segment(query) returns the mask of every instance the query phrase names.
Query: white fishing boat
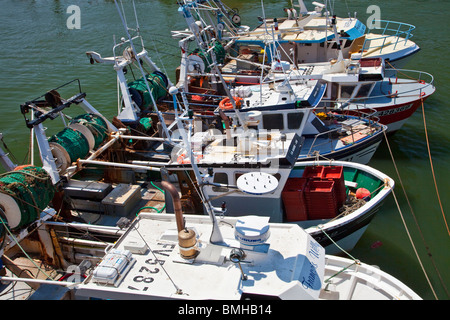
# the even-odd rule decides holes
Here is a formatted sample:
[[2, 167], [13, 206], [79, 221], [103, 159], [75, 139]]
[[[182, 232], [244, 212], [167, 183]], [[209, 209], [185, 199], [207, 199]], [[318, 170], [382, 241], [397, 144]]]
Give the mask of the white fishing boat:
[[[299, 0], [297, 5], [291, 2], [291, 7], [284, 9], [285, 17], [267, 18], [263, 8], [258, 27], [252, 29], [243, 25], [238, 11], [227, 7], [222, 1], [207, 2], [201, 1], [184, 1], [184, 6], [179, 10], [185, 14], [188, 9], [198, 17], [198, 24], [201, 28], [210, 27], [210, 32], [214, 34], [216, 39], [227, 42], [226, 48], [231, 57], [239, 58], [246, 61], [245, 56], [251, 56], [256, 59], [252, 62], [262, 61], [265, 50], [269, 63], [274, 58], [267, 46], [273, 38], [277, 39], [277, 48], [282, 54], [282, 59], [287, 61], [291, 60], [291, 53], [295, 54], [294, 64], [325, 62], [337, 58], [336, 49], [341, 46], [344, 58], [351, 58], [351, 54], [360, 53], [365, 58], [382, 58], [396, 68], [400, 68], [420, 50], [419, 46], [411, 40], [415, 26], [401, 22], [381, 20], [373, 20], [371, 24], [366, 27], [356, 16], [345, 18], [337, 17], [329, 11], [328, 0], [323, 3], [313, 2], [314, 10], [309, 11], [303, 0]], [[172, 37], [177, 38], [182, 38], [192, 34], [190, 30], [172, 31]], [[339, 39], [331, 26], [333, 19], [339, 33]]]
[[412, 300], [421, 298], [402, 283], [376, 268], [357, 261], [325, 255], [323, 248], [298, 226], [285, 224], [267, 224], [266, 219], [258, 217], [225, 218], [214, 222], [207, 216], [184, 216], [176, 219], [185, 222], [177, 227], [174, 215], [141, 214], [113, 247], [108, 249], [104, 257], [81, 284], [75, 285], [75, 298], [115, 299], [141, 299], [230, 300], [251, 299], [332, 300], [345, 299], [365, 300], [385, 299]]
[[[270, 218], [271, 223], [294, 223], [300, 226], [326, 249], [327, 254], [336, 254], [344, 250], [349, 251], [353, 249], [394, 187], [394, 180], [375, 169], [357, 163], [337, 161], [312, 161], [296, 163], [293, 167], [281, 165], [275, 170], [261, 164], [241, 166], [218, 161], [208, 164], [198, 163], [199, 169], [204, 174], [209, 173], [208, 180], [200, 186], [215, 207], [223, 207], [222, 215], [236, 217], [248, 214], [253, 214]], [[185, 212], [192, 214], [204, 214], [205, 210], [198, 195], [192, 192], [198, 184], [189, 175], [191, 168], [187, 165], [167, 165], [162, 178], [177, 185]], [[166, 194], [166, 212], [173, 213], [170, 194]], [[255, 190], [244, 189], [240, 183], [247, 183]], [[269, 188], [272, 183], [276, 189], [264, 190], [263, 183]], [[261, 189], [254, 185], [258, 178], [260, 182]]]
[[[266, 82], [284, 83], [287, 76], [292, 85], [300, 84], [304, 85], [313, 80], [327, 86], [321, 99], [315, 106], [316, 112], [339, 112], [345, 114], [367, 114], [377, 118], [380, 123], [387, 126], [387, 132], [392, 133], [400, 129], [409, 118], [435, 91], [434, 80], [433, 76], [425, 72], [410, 70], [385, 69], [384, 61], [380, 59], [368, 59], [364, 58], [359, 60], [345, 59], [326, 63], [306, 64], [292, 67], [287, 63], [287, 68], [283, 72], [277, 71], [268, 73]], [[245, 106], [248, 99], [250, 105], [256, 105], [252, 100], [258, 101], [258, 92], [244, 99], [241, 104]], [[248, 86], [257, 92], [258, 85], [254, 84]]]
[[[225, 85], [221, 85], [229, 95], [225, 96], [217, 96], [207, 92], [193, 94], [190, 86], [187, 90], [183, 84], [178, 84], [179, 90], [166, 81], [152, 81], [161, 78], [161, 73], [148, 56], [148, 52], [144, 49], [134, 55], [140, 57], [144, 63], [152, 72], [148, 77], [143, 75], [141, 79], [130, 82], [125, 79], [124, 69], [134, 63], [134, 59], [127, 58], [130, 54], [104, 58], [99, 54], [92, 51], [87, 53], [95, 62], [113, 64], [117, 75], [121, 96], [125, 106], [117, 118], [124, 124], [115, 124], [119, 127], [126, 128], [125, 124], [133, 126], [140, 123], [140, 118], [152, 118], [152, 134], [162, 138], [167, 137], [167, 144], [173, 138], [179, 138], [176, 134], [177, 128], [175, 107], [179, 108], [179, 116], [186, 117], [190, 109], [195, 112], [195, 116], [203, 120], [191, 132], [202, 131], [205, 135], [211, 125], [222, 129], [222, 122], [227, 122], [226, 116], [233, 120], [229, 125], [237, 130], [238, 135], [242, 130], [237, 127], [248, 125], [257, 130], [277, 130], [284, 133], [296, 133], [304, 139], [303, 147], [298, 160], [313, 160], [319, 155], [325, 158], [363, 163], [368, 163], [382, 140], [385, 127], [376, 123], [376, 118], [366, 118], [366, 115], [358, 116], [337, 115], [325, 125], [310, 108], [319, 105], [327, 86], [315, 80], [292, 83], [288, 81], [244, 87], [239, 110], [236, 109], [232, 101], [228, 104], [224, 101], [233, 94], [238, 97], [242, 94], [237, 92], [240, 88], [232, 90], [225, 89]], [[114, 52], [119, 47], [129, 46], [133, 42], [131, 38], [114, 46]], [[218, 81], [222, 84], [227, 80], [220, 76], [220, 71], [212, 65]], [[161, 91], [160, 100], [151, 100], [155, 93]], [[218, 105], [228, 105], [220, 108], [225, 113], [225, 117], [221, 117]], [[181, 78], [188, 79], [184, 69]], [[150, 102], [151, 107], [144, 103], [144, 99]], [[143, 79], [149, 80], [146, 86]], [[209, 106], [211, 100], [216, 101]], [[201, 98], [193, 101], [196, 96]], [[170, 98], [168, 92], [175, 98]], [[164, 114], [158, 110], [165, 110]], [[142, 40], [141, 36], [135, 38]]]
[[[316, 80], [327, 84], [327, 89], [318, 107], [326, 112], [332, 110], [354, 113], [362, 112], [379, 118], [379, 122], [388, 126], [388, 132], [396, 132], [414, 112], [435, 90], [433, 77], [429, 74], [411, 70], [385, 69], [385, 61], [381, 58], [368, 58], [359, 53], [352, 54], [350, 58], [344, 58], [344, 51], [341, 46], [334, 47], [336, 59], [328, 62], [298, 64], [294, 50], [287, 57], [285, 52], [278, 47], [279, 40], [272, 34], [268, 34], [269, 38], [252, 53], [227, 61], [225, 51], [229, 44], [222, 45], [216, 39], [212, 40], [208, 37], [208, 28], [199, 29], [190, 12], [190, 8], [182, 7], [183, 14], [191, 31], [196, 36], [189, 36], [180, 41], [182, 52], [182, 60], [177, 87], [185, 91], [201, 97], [202, 93], [224, 95], [226, 91], [225, 86], [250, 86], [256, 89], [258, 84], [261, 92], [267, 92], [266, 86], [271, 82], [275, 84], [277, 80], [284, 84], [288, 81], [292, 88], [311, 80]], [[187, 50], [189, 41], [195, 39], [202, 50], [191, 53]], [[338, 32], [337, 19], [333, 18], [330, 25], [338, 42], [341, 36]], [[210, 68], [219, 63], [221, 72], [226, 83], [221, 85], [216, 71]], [[262, 59], [257, 58], [254, 53], [263, 50]], [[244, 103], [252, 103], [252, 98], [257, 100], [258, 94], [254, 96]]]

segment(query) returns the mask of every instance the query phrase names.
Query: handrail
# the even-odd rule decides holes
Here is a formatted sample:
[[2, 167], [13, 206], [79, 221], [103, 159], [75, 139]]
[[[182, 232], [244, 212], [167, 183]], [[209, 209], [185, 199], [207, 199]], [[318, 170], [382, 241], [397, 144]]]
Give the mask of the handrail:
[[[422, 71], [403, 69], [395, 69], [387, 68], [384, 72], [390, 75], [388, 77], [391, 84], [397, 84], [399, 80], [405, 80], [405, 78], [398, 78], [398, 73], [412, 80], [416, 80], [418, 82], [424, 84], [418, 88], [410, 90], [399, 92], [393, 93], [395, 92], [387, 93], [396, 98], [407, 95], [416, 94], [422, 96], [423, 89], [430, 87], [430, 86], [434, 87], [434, 76], [426, 72]], [[371, 99], [376, 99], [385, 97], [388, 95], [383, 95], [364, 97], [360, 98], [356, 97], [350, 100], [351, 102], [360, 101], [367, 101]], [[405, 73], [413, 73], [418, 75], [418, 79], [417, 77], [412, 78]], [[427, 76], [429, 81], [423, 80]]]
[[[414, 27], [416, 26], [408, 24], [399, 22], [383, 20], [374, 20], [372, 24], [368, 26], [366, 34], [375, 30], [382, 30], [381, 36], [377, 38], [368, 39], [366, 38], [363, 45], [361, 49], [361, 53], [364, 53], [364, 51], [371, 51], [375, 49], [380, 48], [380, 53], [386, 44], [386, 40], [391, 37], [395, 37], [397, 38], [394, 45], [394, 50], [398, 43], [403, 40], [403, 36], [405, 45], [407, 42], [407, 40], [413, 37], [412, 31], [416, 28]], [[371, 42], [379, 39], [383, 39], [382, 45], [376, 46], [370, 46]], [[385, 23], [385, 27], [375, 27], [378, 23]], [[389, 28], [392, 24], [394, 27]], [[388, 32], [392, 32], [393, 34], [390, 33], [386, 34]], [[368, 45], [366, 49], [366, 44]]]

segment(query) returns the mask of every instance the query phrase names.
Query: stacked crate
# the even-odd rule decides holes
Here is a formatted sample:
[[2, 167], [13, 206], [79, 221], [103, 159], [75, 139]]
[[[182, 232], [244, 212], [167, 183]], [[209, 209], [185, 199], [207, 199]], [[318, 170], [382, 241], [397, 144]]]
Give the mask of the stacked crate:
[[302, 178], [289, 178], [282, 193], [282, 197], [285, 209], [286, 217], [287, 221], [295, 221], [325, 219], [330, 219], [335, 217], [339, 212], [339, 208], [345, 203], [346, 197], [346, 191], [343, 170], [343, 166], [310, 166], [305, 168]]
[[303, 178], [289, 178], [287, 181], [282, 193], [282, 198], [285, 210], [286, 218], [287, 221], [303, 221], [308, 219], [304, 196], [304, 191], [306, 184], [308, 180]]

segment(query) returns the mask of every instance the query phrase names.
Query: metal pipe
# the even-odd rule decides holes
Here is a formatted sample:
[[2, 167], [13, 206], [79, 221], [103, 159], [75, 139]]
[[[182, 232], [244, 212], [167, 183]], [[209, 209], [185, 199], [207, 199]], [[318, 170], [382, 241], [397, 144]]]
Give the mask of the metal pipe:
[[162, 187], [168, 192], [169, 192], [172, 198], [175, 213], [177, 228], [178, 232], [179, 232], [184, 229], [185, 229], [185, 225], [182, 211], [182, 207], [180, 197], [178, 191], [174, 186], [174, 185], [167, 181], [162, 180], [164, 181], [161, 181]]
[[73, 282], [59, 281], [46, 280], [36, 279], [25, 278], [7, 277], [0, 277], [0, 281], [11, 281], [9, 282], [18, 281], [30, 283], [49, 284], [55, 285], [66, 286], [73, 286], [78, 284]]
[[92, 155], [87, 158], [87, 160], [92, 160], [96, 158], [104, 151], [115, 143], [120, 137], [121, 136], [119, 132], [113, 136], [113, 138], [100, 148], [93, 153]]
[[144, 166], [128, 164], [112, 162], [101, 161], [91, 160], [85, 160], [79, 159], [78, 162], [80, 164], [94, 164], [106, 166], [120, 167], [125, 168], [136, 169], [140, 169], [154, 171], [158, 171], [158, 173], [161, 169], [162, 168], [158, 168], [149, 166]]
[[[136, 136], [128, 135], [121, 135], [120, 137], [124, 139], [144, 140], [155, 141], [167, 141], [167, 138], [155, 137]], [[173, 142], [182, 142], [182, 140], [180, 139], [172, 139]]]
[[65, 237], [59, 237], [59, 239], [61, 242], [73, 245], [87, 246], [92, 247], [106, 248], [111, 243], [107, 243], [98, 241], [94, 241], [90, 240], [80, 239]]

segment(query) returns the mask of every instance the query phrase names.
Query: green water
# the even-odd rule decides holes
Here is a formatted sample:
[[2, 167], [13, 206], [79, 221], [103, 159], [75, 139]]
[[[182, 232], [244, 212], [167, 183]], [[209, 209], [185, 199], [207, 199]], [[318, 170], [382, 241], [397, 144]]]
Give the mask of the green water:
[[[87, 93], [87, 100], [108, 118], [117, 114], [117, 91], [115, 73], [111, 66], [90, 64], [84, 52], [96, 51], [104, 56], [112, 56], [113, 34], [118, 40], [125, 34], [113, 1], [103, 0], [82, 1], [78, 0], [57, 1], [1, 0], [0, 18], [0, 39], [2, 43], [0, 78], [0, 130], [8, 147], [19, 163], [28, 163], [29, 133], [19, 109], [20, 104], [41, 95], [47, 90], [75, 78], [80, 79], [83, 91]], [[405, 222], [427, 275], [439, 299], [450, 299], [441, 282], [450, 288], [450, 239], [438, 201], [429, 160], [422, 113], [420, 108], [398, 132], [388, 140], [412, 210], [409, 208], [386, 143], [381, 144], [370, 165], [394, 178], [397, 184], [395, 190]], [[336, 1], [334, 9], [337, 16], [345, 16], [356, 11], [360, 20], [366, 22], [368, 5], [379, 5], [382, 19], [409, 23], [416, 26], [413, 39], [422, 49], [404, 68], [424, 71], [434, 75], [437, 92], [424, 103], [428, 136], [435, 175], [444, 213], [449, 209], [449, 139], [448, 131], [450, 118], [445, 112], [450, 98], [450, 80], [447, 70], [449, 45], [447, 16], [450, 11], [450, 2], [439, 0], [358, 0]], [[408, 285], [426, 300], [435, 298], [419, 263], [404, 226], [394, 198], [390, 197], [377, 215], [356, 247], [350, 254], [364, 262], [376, 265]], [[170, 38], [170, 30], [186, 28], [185, 22], [177, 12], [176, 1], [172, 0], [136, 1], [140, 25], [146, 45], [152, 58], [171, 80], [175, 81], [175, 68], [181, 59], [176, 40]], [[244, 24], [256, 26], [258, 16], [262, 16], [261, 0], [241, 1], [231, 0], [226, 3], [233, 8], [238, 8]], [[283, 16], [282, 8], [289, 6], [290, 1], [264, 0], [266, 17]], [[66, 11], [71, 4], [79, 6], [81, 14], [80, 29], [68, 29], [66, 23], [70, 15]], [[48, 137], [62, 129], [61, 120], [45, 122]], [[135, 26], [129, 1], [125, 1], [129, 26]]]

